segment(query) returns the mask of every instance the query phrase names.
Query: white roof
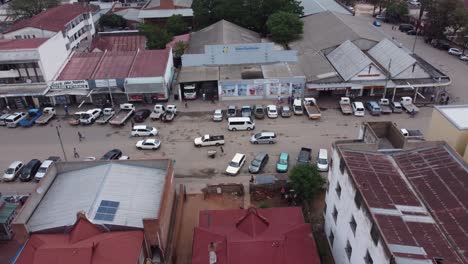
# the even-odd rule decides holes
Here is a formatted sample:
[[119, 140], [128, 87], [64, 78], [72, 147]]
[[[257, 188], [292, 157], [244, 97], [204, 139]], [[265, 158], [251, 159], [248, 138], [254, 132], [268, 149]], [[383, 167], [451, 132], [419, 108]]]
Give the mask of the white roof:
[[158, 18], [165, 18], [169, 17], [173, 15], [181, 15], [184, 17], [193, 17], [193, 10], [188, 8], [186, 9], [171, 9], [151, 10], [141, 10], [138, 16], [139, 19]]
[[[142, 218], [157, 218], [163, 193], [166, 174], [165, 170], [148, 167], [115, 163], [105, 164], [66, 172], [58, 174], [27, 223], [28, 228], [31, 232], [71, 225], [76, 221], [76, 213], [83, 210], [92, 222], [97, 223], [143, 228]], [[96, 213], [102, 200], [119, 202], [113, 221], [94, 220]]]
[[351, 15], [351, 12], [339, 4], [334, 0], [301, 0], [301, 4], [304, 8], [304, 15], [308, 15], [322, 12], [326, 11], [330, 11], [343, 14]]
[[[416, 60], [401, 48], [391, 41], [387, 39], [384, 39], [377, 44], [368, 51], [368, 54], [372, 57], [385, 69], [390, 72], [392, 78], [396, 76], [405, 70], [416, 62]], [[390, 71], [389, 69], [389, 63], [390, 65]]]
[[440, 112], [455, 126], [460, 130], [468, 130], [468, 105], [449, 105], [445, 106], [436, 106], [436, 109]]
[[330, 62], [344, 80], [347, 81], [369, 66], [372, 62], [358, 47], [349, 40], [348, 39], [326, 56]]

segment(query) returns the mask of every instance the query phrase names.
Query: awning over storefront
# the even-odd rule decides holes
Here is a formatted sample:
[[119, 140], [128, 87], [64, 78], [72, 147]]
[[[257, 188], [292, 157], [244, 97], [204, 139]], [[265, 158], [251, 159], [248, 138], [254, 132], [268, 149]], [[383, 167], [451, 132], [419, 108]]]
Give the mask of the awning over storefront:
[[27, 84], [23, 83], [25, 84], [12, 84], [2, 85], [0, 89], [0, 98], [12, 97], [31, 96], [40, 96], [44, 95], [47, 91], [47, 84], [43, 83], [33, 83]]
[[160, 77], [153, 77], [149, 78], [127, 78], [124, 85], [125, 91], [128, 94], [133, 94], [154, 93], [165, 93], [166, 91], [165, 92], [164, 78]]
[[51, 89], [47, 92], [46, 96], [50, 97], [59, 96], [75, 95], [80, 96], [86, 96], [93, 90], [83, 89], [61, 89], [59, 90], [55, 89]]
[[205, 81], [218, 81], [219, 77], [220, 71], [218, 66], [192, 66], [188, 67], [182, 67], [180, 72], [179, 75], [178, 82], [181, 83], [202, 82]]
[[91, 90], [92, 92], [92, 94], [103, 94], [114, 93], [112, 94], [119, 93], [124, 93], [123, 89], [119, 87], [105, 87], [101, 88], [95, 88]]

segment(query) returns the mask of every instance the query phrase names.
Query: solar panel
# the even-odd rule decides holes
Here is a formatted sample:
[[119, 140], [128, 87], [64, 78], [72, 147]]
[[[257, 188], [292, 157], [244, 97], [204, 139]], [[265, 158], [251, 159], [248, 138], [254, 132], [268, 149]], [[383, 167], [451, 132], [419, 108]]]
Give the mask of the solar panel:
[[113, 221], [118, 208], [120, 202], [114, 201], [102, 200], [94, 218], [94, 220], [110, 221], [111, 222]]

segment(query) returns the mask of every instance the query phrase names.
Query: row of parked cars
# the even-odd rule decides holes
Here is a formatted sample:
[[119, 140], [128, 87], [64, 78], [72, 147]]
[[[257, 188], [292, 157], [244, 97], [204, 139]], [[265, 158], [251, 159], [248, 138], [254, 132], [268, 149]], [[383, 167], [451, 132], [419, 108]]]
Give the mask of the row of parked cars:
[[263, 119], [266, 117], [274, 119], [280, 116], [286, 118], [292, 116], [292, 111], [290, 107], [286, 105], [279, 107], [275, 105], [267, 105], [269, 106], [257, 105], [254, 106], [246, 105], [238, 109], [236, 105], [230, 105], [226, 110], [216, 109], [213, 114], [213, 121], [221, 121], [225, 118], [236, 117], [248, 117], [250, 118], [255, 117], [255, 119]]
[[414, 114], [418, 112], [419, 108], [414, 105], [411, 97], [402, 97], [400, 101], [390, 101], [389, 99], [383, 98], [378, 101], [370, 100], [364, 103], [357, 101], [352, 102], [348, 97], [342, 97], [339, 103], [341, 110], [343, 114], [352, 114], [356, 116], [361, 116], [361, 117], [365, 115], [365, 109], [367, 109], [370, 114], [377, 116], [381, 114], [399, 113], [406, 112]]
[[0, 115], [0, 126], [5, 126], [10, 128], [14, 128], [18, 126], [25, 127], [30, 127], [34, 125], [34, 124], [38, 124], [42, 125], [46, 124], [54, 117], [56, 113], [54, 107], [47, 107], [43, 109], [38, 109], [34, 108], [30, 109], [26, 112], [21, 112], [5, 113]]
[[[269, 155], [265, 152], [260, 152], [255, 155], [250, 164], [248, 168], [248, 172], [253, 174], [257, 174], [262, 172], [269, 160]], [[231, 176], [236, 176], [244, 165], [246, 161], [246, 155], [241, 153], [236, 153], [233, 158], [229, 163], [226, 169], [225, 173]], [[328, 159], [328, 151], [325, 149], [319, 149], [316, 159], [316, 166], [319, 171], [328, 171], [329, 166]], [[276, 171], [280, 173], [286, 173], [289, 169], [290, 160], [290, 156], [287, 152], [283, 152], [279, 154], [278, 159], [276, 163]], [[312, 157], [312, 150], [308, 148], [301, 148], [297, 160], [297, 164], [310, 164]]]

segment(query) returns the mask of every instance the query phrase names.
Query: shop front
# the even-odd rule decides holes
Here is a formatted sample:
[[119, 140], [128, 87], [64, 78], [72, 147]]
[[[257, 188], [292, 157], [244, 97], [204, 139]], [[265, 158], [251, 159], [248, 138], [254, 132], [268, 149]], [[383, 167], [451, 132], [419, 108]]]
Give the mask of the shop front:
[[91, 91], [88, 81], [82, 80], [73, 80], [71, 81], [55, 81], [50, 84], [46, 96], [50, 98], [49, 103], [53, 105], [66, 105], [79, 104], [84, 101], [89, 100], [88, 96]]
[[165, 82], [164, 78], [160, 77], [147, 77], [143, 78], [126, 78], [124, 85], [124, 90], [128, 97], [128, 101], [133, 102], [152, 103], [160, 101], [167, 101], [169, 98], [169, 91], [168, 87]]
[[284, 79], [265, 79], [243, 80], [225, 80], [219, 81], [218, 91], [220, 100], [247, 100], [275, 99], [279, 97], [285, 98], [289, 96], [302, 97], [304, 88], [305, 78], [286, 78]]

